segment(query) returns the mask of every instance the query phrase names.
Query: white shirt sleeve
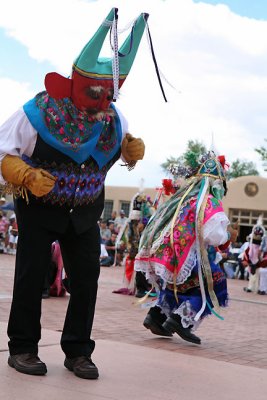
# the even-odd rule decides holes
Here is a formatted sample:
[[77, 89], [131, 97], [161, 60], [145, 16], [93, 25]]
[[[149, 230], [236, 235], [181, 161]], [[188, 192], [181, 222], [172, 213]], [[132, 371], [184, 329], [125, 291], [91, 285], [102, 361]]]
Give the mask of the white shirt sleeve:
[[226, 243], [228, 240], [227, 226], [230, 224], [229, 220], [224, 212], [219, 212], [215, 214], [204, 224], [203, 235], [204, 233], [204, 241], [206, 245], [218, 246]]
[[2, 160], [7, 154], [17, 156], [21, 156], [24, 154], [30, 157], [32, 154], [36, 143], [37, 137], [37, 133], [29, 121], [23, 109], [18, 109], [0, 128], [0, 183], [5, 184], [4, 180], [1, 173], [1, 164]]
[[125, 134], [129, 132], [128, 127], [128, 122], [122, 113], [119, 109], [115, 107], [116, 111], [117, 112], [121, 123], [122, 133], [122, 137], [121, 141], [122, 141], [125, 135]]
[[243, 260], [245, 252], [249, 246], [249, 242], [245, 242], [245, 244], [244, 242], [240, 249], [240, 253], [238, 257], [239, 259]]
[[[124, 116], [119, 109], [116, 108], [116, 110], [119, 116], [121, 123], [122, 130], [122, 134], [121, 143], [124, 138], [126, 133], [129, 133], [128, 122]], [[126, 162], [126, 161], [122, 155], [121, 153], [121, 159], [125, 164]]]
[[104, 244], [101, 243], [101, 252], [100, 257], [108, 257], [108, 253]]

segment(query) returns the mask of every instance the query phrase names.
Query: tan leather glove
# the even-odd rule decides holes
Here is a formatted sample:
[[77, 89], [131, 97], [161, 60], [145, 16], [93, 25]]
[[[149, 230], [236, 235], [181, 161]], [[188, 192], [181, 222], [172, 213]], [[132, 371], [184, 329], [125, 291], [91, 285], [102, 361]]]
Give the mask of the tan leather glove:
[[126, 162], [137, 161], [143, 159], [145, 150], [145, 146], [143, 140], [140, 138], [134, 138], [131, 134], [127, 133], [126, 134], [122, 142], [121, 147], [122, 156], [123, 156]]
[[55, 184], [56, 178], [52, 175], [46, 171], [42, 169], [33, 168], [24, 162], [21, 158], [16, 156], [6, 155], [3, 159], [1, 165], [1, 169], [4, 180], [16, 186], [21, 186], [25, 187], [31, 191], [35, 196], [40, 197], [45, 195], [49, 193], [53, 188]]

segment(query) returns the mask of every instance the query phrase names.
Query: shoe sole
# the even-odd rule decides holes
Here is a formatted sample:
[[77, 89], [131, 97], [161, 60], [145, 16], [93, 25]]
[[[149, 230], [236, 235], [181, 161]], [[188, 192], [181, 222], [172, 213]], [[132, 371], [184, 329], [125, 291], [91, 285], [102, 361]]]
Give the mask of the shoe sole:
[[99, 375], [98, 370], [93, 371], [85, 373], [79, 372], [80, 371], [75, 371], [70, 363], [67, 363], [69, 362], [65, 360], [64, 362], [64, 366], [70, 371], [74, 373], [77, 377], [84, 379], [98, 379]]
[[167, 332], [163, 327], [156, 324], [148, 315], [144, 320], [143, 325], [146, 329], [149, 329], [152, 333], [156, 335], [168, 337], [172, 337], [173, 336], [171, 332]]
[[45, 375], [47, 372], [47, 368], [44, 366], [40, 366], [40, 368], [39, 369], [35, 368], [36, 369], [32, 369], [25, 367], [23, 367], [17, 364], [9, 357], [8, 360], [8, 365], [13, 368], [18, 372], [30, 375], [34, 375], [38, 376]]
[[183, 331], [179, 329], [175, 321], [173, 319], [173, 324], [170, 320], [170, 317], [164, 324], [164, 329], [165, 327], [168, 331], [169, 330], [174, 333], [175, 332], [184, 340], [188, 342], [200, 345], [201, 344], [201, 340], [200, 339], [196, 339], [189, 337], [186, 335], [185, 335]]

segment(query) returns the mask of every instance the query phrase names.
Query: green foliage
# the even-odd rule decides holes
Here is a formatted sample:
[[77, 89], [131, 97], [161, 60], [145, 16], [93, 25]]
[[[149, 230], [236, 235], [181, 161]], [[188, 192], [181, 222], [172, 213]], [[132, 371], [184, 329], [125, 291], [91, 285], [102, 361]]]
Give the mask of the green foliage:
[[167, 158], [166, 162], [165, 162], [160, 165], [164, 172], [168, 172], [168, 169], [171, 164], [183, 163], [194, 168], [198, 166], [198, 160], [199, 156], [207, 152], [205, 145], [200, 142], [196, 140], [189, 140], [187, 143], [187, 147], [185, 152], [180, 156], [176, 158], [171, 156], [172, 157]]
[[186, 154], [190, 152], [192, 152], [198, 155], [198, 156], [203, 154], [207, 152], [207, 150], [204, 144], [196, 140], [189, 140], [187, 144], [187, 148], [185, 153], [183, 154]]
[[[261, 161], [263, 161], [264, 170], [267, 171], [267, 149], [263, 146], [259, 147], [261, 148], [256, 148], [255, 151], [260, 155], [261, 159]], [[264, 140], [267, 141], [267, 139]]]
[[232, 163], [227, 174], [228, 179], [231, 179], [243, 176], [254, 175], [259, 175], [259, 173], [257, 170], [255, 163], [243, 160], [238, 159]]

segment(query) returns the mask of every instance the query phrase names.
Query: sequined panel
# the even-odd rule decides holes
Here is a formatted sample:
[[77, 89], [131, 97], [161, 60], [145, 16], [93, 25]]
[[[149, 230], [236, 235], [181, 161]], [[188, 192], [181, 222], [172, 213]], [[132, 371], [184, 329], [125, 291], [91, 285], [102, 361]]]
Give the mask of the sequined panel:
[[61, 164], [41, 162], [38, 160], [33, 160], [26, 157], [23, 157], [26, 162], [33, 167], [43, 168], [57, 178], [56, 184], [51, 192], [38, 199], [41, 201], [55, 205], [68, 205], [72, 207], [85, 205], [95, 201], [101, 193], [103, 188], [107, 172], [113, 164], [115, 160], [112, 160], [100, 170], [99, 170], [98, 166], [94, 160], [90, 158], [90, 161], [80, 165], [73, 163]]

